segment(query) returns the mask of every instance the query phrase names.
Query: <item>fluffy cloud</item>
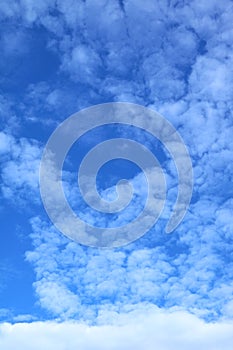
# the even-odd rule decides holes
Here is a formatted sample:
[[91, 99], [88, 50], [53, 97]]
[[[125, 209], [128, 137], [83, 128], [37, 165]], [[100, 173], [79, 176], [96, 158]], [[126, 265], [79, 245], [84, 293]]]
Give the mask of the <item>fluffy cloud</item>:
[[[2, 180], [1, 183], [1, 191], [4, 198], [15, 201], [13, 203], [21, 203], [28, 199], [28, 196], [30, 192], [34, 197], [35, 193], [39, 194], [38, 189], [38, 174], [41, 151], [38, 143], [33, 140], [28, 140], [24, 138], [17, 140], [10, 134], [2, 133], [0, 135], [0, 145], [1, 151], [5, 153], [2, 164], [1, 175]], [[35, 198], [35, 202], [40, 201]]]
[[216, 319], [223, 318], [227, 312], [228, 317], [233, 317], [229, 307], [232, 300], [232, 265], [230, 255], [230, 248], [232, 244], [232, 238], [229, 232], [229, 202], [217, 212], [217, 217], [215, 223], [206, 224], [207, 216], [212, 220], [211, 210], [215, 213], [218, 205], [213, 204], [211, 209], [209, 202], [204, 200], [193, 205], [192, 210], [175, 234], [167, 236], [163, 233], [164, 227], [163, 219], [153, 230], [134, 243], [123, 248], [109, 251], [82, 247], [67, 239], [40, 219], [36, 218], [32, 221], [33, 229], [32, 238], [35, 248], [26, 254], [27, 260], [34, 265], [36, 273], [36, 280], [34, 287], [42, 307], [53, 313], [57, 318], [66, 319], [72, 317], [76, 319], [81, 318], [87, 321], [94, 322], [101, 309], [107, 310], [111, 309], [112, 302], [119, 311], [127, 304], [131, 302], [136, 304], [145, 301], [168, 308], [179, 306], [196, 314], [206, 319]]
[[153, 307], [151, 309], [147, 308], [136, 310], [120, 315], [111, 313], [100, 321], [101, 325], [89, 326], [82, 323], [72, 322], [61, 323], [49, 322], [42, 322], [10, 324], [6, 323], [0, 325], [0, 346], [5, 350], [12, 350], [16, 348], [19, 350], [29, 350], [32, 346], [36, 350], [44, 348], [52, 350], [70, 350], [76, 348], [83, 350], [99, 349], [114, 350], [116, 349], [129, 350], [133, 349], [138, 350], [144, 348], [151, 350], [158, 348], [162, 350], [167, 350], [178, 349], [183, 350], [188, 349], [193, 350], [199, 348], [210, 350], [217, 350], [221, 349], [228, 350], [232, 349], [232, 340], [233, 326], [232, 322], [218, 323], [205, 323], [196, 317], [187, 313], [176, 311], [168, 313]]

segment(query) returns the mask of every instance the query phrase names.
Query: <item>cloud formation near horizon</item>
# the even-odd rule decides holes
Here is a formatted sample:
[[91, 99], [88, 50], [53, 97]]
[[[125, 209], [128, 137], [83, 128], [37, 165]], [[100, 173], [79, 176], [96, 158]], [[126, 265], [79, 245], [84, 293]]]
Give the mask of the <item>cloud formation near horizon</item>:
[[42, 348], [47, 348], [51, 350], [60, 350], [77, 348], [81, 350], [90, 350], [94, 349], [109, 350], [116, 350], [120, 348], [123, 350], [139, 350], [143, 348], [150, 350], [157, 348], [165, 350], [179, 349], [183, 350], [187, 349], [194, 350], [198, 347], [208, 350], [220, 350], [218, 349], [230, 350], [232, 345], [232, 335], [233, 323], [205, 323], [194, 316], [184, 312], [174, 311], [169, 313], [158, 310], [154, 307], [155, 310], [146, 308], [133, 311], [126, 314], [118, 315], [113, 313], [106, 316], [105, 320], [100, 318], [100, 325], [90, 326], [83, 323], [71, 322], [58, 323], [52, 322], [48, 322], [20, 323], [13, 325], [7, 323], [0, 325], [0, 346], [6, 350], [12, 350], [16, 347], [20, 350], [27, 350], [31, 349], [32, 343], [35, 350], [39, 350]]

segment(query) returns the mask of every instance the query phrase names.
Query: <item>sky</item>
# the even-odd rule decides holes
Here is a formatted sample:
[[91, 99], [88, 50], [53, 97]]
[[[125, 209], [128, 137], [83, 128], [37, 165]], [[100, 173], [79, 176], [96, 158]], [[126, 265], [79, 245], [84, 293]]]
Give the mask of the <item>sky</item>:
[[[0, 6], [0, 72], [0, 205], [1, 227], [0, 262], [0, 348], [5, 350], [20, 349], [38, 349], [59, 350], [120, 349], [127, 350], [148, 349], [175, 350], [203, 348], [207, 350], [231, 349], [233, 338], [233, 227], [232, 219], [233, 201], [232, 175], [233, 171], [233, 118], [232, 113], [233, 97], [233, 2], [229, 0], [216, 1], [156, 0], [44, 0], [35, 2], [31, 0], [2, 0]], [[77, 181], [77, 170], [86, 154], [94, 147], [106, 140], [123, 137], [140, 143], [155, 154], [164, 171], [167, 183], [166, 204], [159, 220], [140, 238], [123, 246], [107, 249], [87, 246], [69, 238], [57, 229], [46, 213], [40, 194], [39, 171], [43, 151], [53, 131], [71, 115], [89, 107], [114, 102], [134, 103], [159, 113], [177, 130], [188, 150], [193, 167], [193, 190], [190, 204], [182, 221], [170, 235], [165, 230], [178, 191], [177, 170], [171, 155], [161, 142], [146, 131], [130, 125], [97, 127], [85, 134], [72, 146], [65, 162], [62, 176], [65, 195], [75, 212], [89, 223], [106, 228], [119, 226], [134, 219], [139, 213], [146, 201], [147, 187], [145, 176], [138, 165], [126, 159], [116, 159], [107, 163], [99, 170], [96, 180], [97, 188], [102, 197], [109, 200], [116, 199], [116, 183], [121, 179], [129, 179], [134, 189], [134, 196], [122, 216], [95, 212], [84, 203]]]

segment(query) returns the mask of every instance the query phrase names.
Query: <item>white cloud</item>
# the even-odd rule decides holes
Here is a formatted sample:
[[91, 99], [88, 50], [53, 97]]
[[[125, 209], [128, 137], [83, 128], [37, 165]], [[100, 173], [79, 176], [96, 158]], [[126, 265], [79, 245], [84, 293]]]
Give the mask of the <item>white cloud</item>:
[[69, 72], [71, 79], [78, 82], [85, 83], [94, 83], [92, 82], [100, 83], [100, 79], [96, 80], [98, 77], [98, 71], [101, 64], [101, 61], [97, 53], [90, 47], [86, 45], [79, 45], [72, 50], [70, 57], [65, 57], [62, 65], [62, 69]]
[[9, 135], [3, 132], [0, 132], [0, 153], [5, 154], [3, 153], [8, 153], [11, 147], [13, 139], [11, 136], [12, 135]]
[[227, 60], [222, 62], [215, 59], [207, 57], [200, 57], [194, 65], [192, 73], [190, 77], [190, 89], [194, 97], [204, 100], [225, 101], [229, 101], [232, 95], [228, 87], [233, 85], [232, 70], [232, 65], [231, 61]]
[[17, 14], [18, 14], [20, 9], [19, 8], [19, 4], [16, 2], [10, 2], [2, 0], [0, 8], [0, 13], [1, 17], [13, 17]]
[[5, 158], [3, 158], [1, 168], [1, 188], [2, 196], [6, 199], [13, 200], [13, 202], [19, 204], [29, 200], [29, 192], [32, 196], [30, 199], [35, 203], [39, 202], [38, 194], [39, 196], [38, 178], [39, 164], [41, 152], [39, 144], [34, 140], [30, 140], [23, 138], [18, 140], [10, 134], [2, 133], [0, 135], [0, 152], [5, 153]]
[[[35, 282], [35, 285], [37, 292], [40, 296], [40, 302], [42, 307], [49, 309], [55, 314], [59, 315], [63, 318], [69, 318], [76, 314], [79, 312], [80, 304], [78, 296], [73, 293], [67, 289], [64, 285], [63, 280], [61, 284], [60, 282], [55, 283], [51, 278], [51, 282], [47, 280]], [[53, 301], [51, 304], [51, 299]]]
[[[33, 264], [37, 275], [34, 286], [41, 306], [54, 314], [54, 316], [63, 319], [70, 319], [71, 314], [76, 319], [80, 317], [93, 322], [101, 309], [107, 310], [111, 309], [112, 302], [119, 310], [126, 304], [130, 302], [138, 303], [146, 301], [169, 308], [173, 306], [179, 306], [205, 318], [216, 319], [224, 317], [224, 306], [232, 300], [232, 290], [229, 286], [232, 268], [231, 264], [225, 265], [221, 250], [229, 249], [229, 244], [222, 235], [221, 230], [222, 225], [228, 221], [228, 213], [220, 213], [219, 222], [214, 226], [206, 224], [206, 215], [209, 215], [210, 207], [208, 200], [203, 206], [198, 202], [194, 211], [200, 212], [199, 217], [188, 215], [184, 225], [180, 227], [174, 235], [167, 237], [162, 231], [162, 224], [143, 238], [119, 251], [115, 250], [108, 251], [85, 248], [67, 239], [38, 218], [32, 221], [33, 227], [32, 239], [36, 249], [27, 253], [27, 260]], [[213, 205], [212, 209], [214, 214], [217, 205]], [[224, 270], [224, 274], [219, 275], [219, 270]], [[232, 240], [229, 234], [228, 242]], [[62, 294], [58, 289], [63, 290]], [[204, 209], [207, 214], [203, 213]]]
[[48, 13], [49, 9], [55, 5], [55, 0], [48, 0], [41, 2], [36, 2], [29, 0], [22, 0], [20, 1], [21, 9], [21, 13], [24, 18], [30, 23], [36, 22], [35, 21], [39, 18], [43, 16]]
[[152, 306], [121, 314], [111, 313], [102, 318], [101, 325], [89, 326], [85, 323], [71, 322], [58, 323], [52, 322], [41, 322], [10, 324], [6, 323], [0, 325], [0, 347], [5, 350], [12, 350], [16, 348], [19, 350], [31, 350], [33, 343], [33, 349], [38, 350], [44, 349], [53, 350], [71, 350], [75, 349], [84, 350], [90, 350], [94, 349], [98, 350], [115, 350], [119, 349], [126, 350], [138, 350], [145, 349], [152, 350], [156, 349], [165, 350], [195, 350], [199, 348], [207, 350], [231, 350], [233, 338], [233, 326], [232, 322], [213, 323], [205, 323], [193, 315], [181, 311], [165, 312]]

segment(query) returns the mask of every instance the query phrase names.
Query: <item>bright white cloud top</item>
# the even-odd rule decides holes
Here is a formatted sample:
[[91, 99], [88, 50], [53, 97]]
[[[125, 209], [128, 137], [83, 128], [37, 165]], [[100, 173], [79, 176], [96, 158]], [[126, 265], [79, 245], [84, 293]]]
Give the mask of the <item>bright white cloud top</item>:
[[157, 348], [163, 350], [171, 350], [176, 349], [185, 350], [187, 349], [194, 350], [199, 347], [208, 350], [231, 350], [233, 337], [233, 322], [215, 324], [211, 323], [206, 324], [195, 316], [182, 312], [162, 312], [156, 309], [151, 311], [143, 309], [119, 316], [111, 315], [105, 320], [106, 324], [90, 326], [83, 323], [69, 322], [58, 323], [52, 322], [21, 323], [12, 325], [10, 324], [1, 324], [0, 329], [1, 333], [0, 338], [0, 346], [6, 350], [12, 350], [16, 347], [20, 350], [31, 350], [32, 343], [35, 350], [46, 348], [53, 350], [60, 350], [76, 348], [82, 350], [116, 350], [120, 348], [123, 350], [139, 350], [143, 348], [150, 350]]

